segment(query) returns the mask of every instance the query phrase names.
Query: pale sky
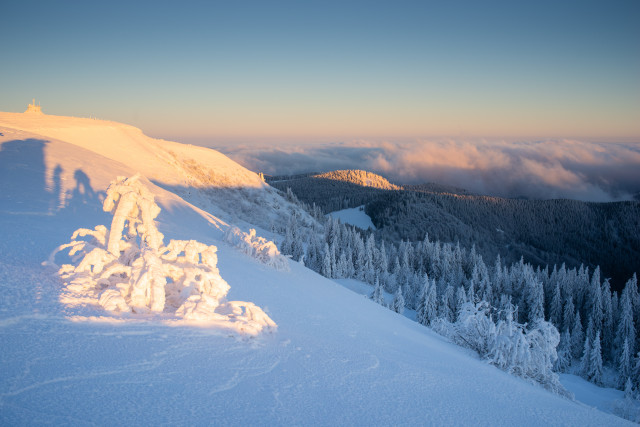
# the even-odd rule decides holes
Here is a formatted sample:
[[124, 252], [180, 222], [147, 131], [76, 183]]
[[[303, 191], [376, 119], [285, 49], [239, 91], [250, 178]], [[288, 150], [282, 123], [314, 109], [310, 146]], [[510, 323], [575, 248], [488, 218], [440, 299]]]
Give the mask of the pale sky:
[[23, 1], [1, 2], [0, 111], [23, 111], [34, 96], [49, 114], [97, 117], [136, 125], [149, 135], [181, 140], [232, 140], [333, 141], [358, 138], [408, 138], [433, 137], [578, 138], [602, 141], [640, 141], [640, 1], [554, 1], [526, 2], [502, 1], [274, 2], [72, 1], [54, 2]]

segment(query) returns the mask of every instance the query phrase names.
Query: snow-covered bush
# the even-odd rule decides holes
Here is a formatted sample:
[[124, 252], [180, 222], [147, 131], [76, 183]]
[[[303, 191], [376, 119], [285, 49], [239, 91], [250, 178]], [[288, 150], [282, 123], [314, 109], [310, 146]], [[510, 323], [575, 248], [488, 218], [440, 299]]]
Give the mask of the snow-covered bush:
[[558, 394], [568, 396], [572, 396], [561, 384], [558, 376], [553, 370], [553, 365], [557, 358], [557, 354], [556, 349], [560, 341], [560, 335], [556, 328], [550, 323], [539, 319], [526, 333], [526, 341], [528, 345], [528, 356], [525, 360], [523, 365], [524, 369], [521, 375], [523, 378], [530, 379], [542, 385], [546, 388]]
[[109, 187], [102, 209], [113, 214], [110, 230], [101, 224], [93, 229], [79, 229], [74, 232], [70, 243], [59, 247], [52, 255], [50, 264], [58, 251], [69, 248], [73, 263], [61, 266], [58, 273], [65, 282], [65, 291], [60, 300], [67, 303], [94, 303], [111, 312], [132, 313], [160, 313], [191, 321], [205, 321], [219, 326], [254, 335], [264, 330], [273, 330], [277, 326], [260, 308], [249, 302], [234, 301], [226, 303], [225, 298], [230, 287], [220, 275], [217, 265], [217, 247], [192, 240], [172, 240], [165, 246], [163, 242], [164, 236], [156, 229], [155, 218], [161, 212], [152, 194], [139, 180], [139, 174], [131, 178], [118, 177]]
[[493, 342], [496, 334], [496, 330], [495, 325], [490, 315], [490, 307], [486, 302], [482, 301], [476, 304], [469, 302], [462, 304], [461, 308], [458, 314], [458, 320], [453, 325], [454, 333], [452, 337], [456, 343], [476, 351], [481, 357], [485, 357], [489, 354], [490, 346]]
[[509, 373], [522, 376], [524, 372], [523, 367], [526, 365], [528, 357], [528, 346], [523, 325], [519, 324], [513, 320], [514, 308], [510, 304], [505, 311], [504, 318], [498, 321], [492, 340], [489, 344], [489, 352], [486, 357], [492, 364]]
[[481, 358], [509, 373], [537, 383], [558, 394], [569, 396], [569, 394], [562, 386], [557, 375], [553, 370], [553, 364], [557, 357], [556, 348], [560, 340], [560, 336], [556, 328], [548, 322], [539, 319], [532, 328], [527, 330], [525, 326], [514, 321], [513, 316], [515, 309], [509, 308], [503, 319], [496, 324], [493, 320], [491, 314], [491, 308], [484, 300], [474, 304], [469, 302], [462, 304], [457, 321], [452, 323], [441, 318], [432, 323], [433, 329], [458, 344], [476, 351]]
[[273, 268], [280, 271], [289, 271], [288, 259], [280, 253], [275, 243], [257, 235], [255, 229], [250, 229], [249, 233], [246, 233], [234, 226], [229, 228], [225, 235], [225, 240], [229, 243], [238, 248], [244, 253]]

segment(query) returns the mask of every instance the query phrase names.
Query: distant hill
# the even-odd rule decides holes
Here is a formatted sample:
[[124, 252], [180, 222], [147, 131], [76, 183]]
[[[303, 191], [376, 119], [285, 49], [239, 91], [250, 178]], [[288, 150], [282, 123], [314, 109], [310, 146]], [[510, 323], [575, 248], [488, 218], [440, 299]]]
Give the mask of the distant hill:
[[331, 172], [308, 174], [301, 174], [289, 176], [267, 177], [267, 182], [274, 187], [284, 191], [288, 188], [302, 201], [310, 205], [314, 203], [320, 207], [326, 213], [346, 208], [351, 208], [366, 204], [376, 199], [378, 195], [387, 191], [402, 190], [402, 187], [391, 183], [384, 177], [370, 172], [359, 170], [339, 170]]
[[338, 170], [336, 171], [328, 172], [312, 176], [311, 178], [315, 178], [326, 179], [350, 183], [367, 187], [386, 190], [401, 190], [402, 187], [392, 184], [385, 178], [377, 174], [361, 170]]

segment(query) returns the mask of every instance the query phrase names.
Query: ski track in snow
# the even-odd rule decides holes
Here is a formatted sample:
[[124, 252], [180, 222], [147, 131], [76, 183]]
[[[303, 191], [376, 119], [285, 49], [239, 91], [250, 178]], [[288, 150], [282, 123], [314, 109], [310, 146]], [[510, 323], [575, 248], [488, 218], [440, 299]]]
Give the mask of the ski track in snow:
[[33, 314], [29, 315], [23, 315], [1, 319], [0, 320], [0, 328], [12, 327], [24, 321], [29, 320], [45, 320], [49, 318], [49, 316], [38, 314]]
[[250, 367], [246, 368], [239, 368], [235, 370], [232, 377], [226, 382], [210, 390], [208, 394], [212, 395], [235, 388], [238, 384], [248, 379], [271, 373], [279, 364], [281, 360], [277, 360], [269, 366], [254, 366], [255, 359], [250, 362], [242, 364]]
[[[16, 396], [28, 391], [52, 384], [63, 382], [69, 382], [82, 381], [104, 376], [110, 376], [118, 374], [136, 372], [150, 371], [160, 366], [160, 363], [142, 362], [126, 366], [120, 369], [100, 371], [100, 370], [87, 372], [72, 376], [67, 376], [54, 378], [27, 386], [17, 390], [13, 390], [8, 392], [0, 393], [0, 398]], [[27, 368], [24, 372], [28, 372]]]

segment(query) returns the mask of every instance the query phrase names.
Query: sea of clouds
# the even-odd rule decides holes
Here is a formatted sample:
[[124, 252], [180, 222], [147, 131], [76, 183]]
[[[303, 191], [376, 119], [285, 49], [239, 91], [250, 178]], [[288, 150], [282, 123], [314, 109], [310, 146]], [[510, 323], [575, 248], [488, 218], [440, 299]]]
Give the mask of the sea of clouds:
[[447, 140], [400, 142], [376, 142], [360, 140], [342, 143], [312, 144], [231, 145], [215, 147], [249, 169], [271, 175], [279, 175], [327, 171], [339, 169], [361, 169], [379, 173], [395, 183], [412, 184], [431, 182], [460, 187], [475, 193], [507, 197], [520, 197], [536, 199], [565, 198], [602, 202], [607, 201], [630, 200], [640, 195], [640, 143], [599, 143], [570, 140], [551, 140], [523, 142]]

